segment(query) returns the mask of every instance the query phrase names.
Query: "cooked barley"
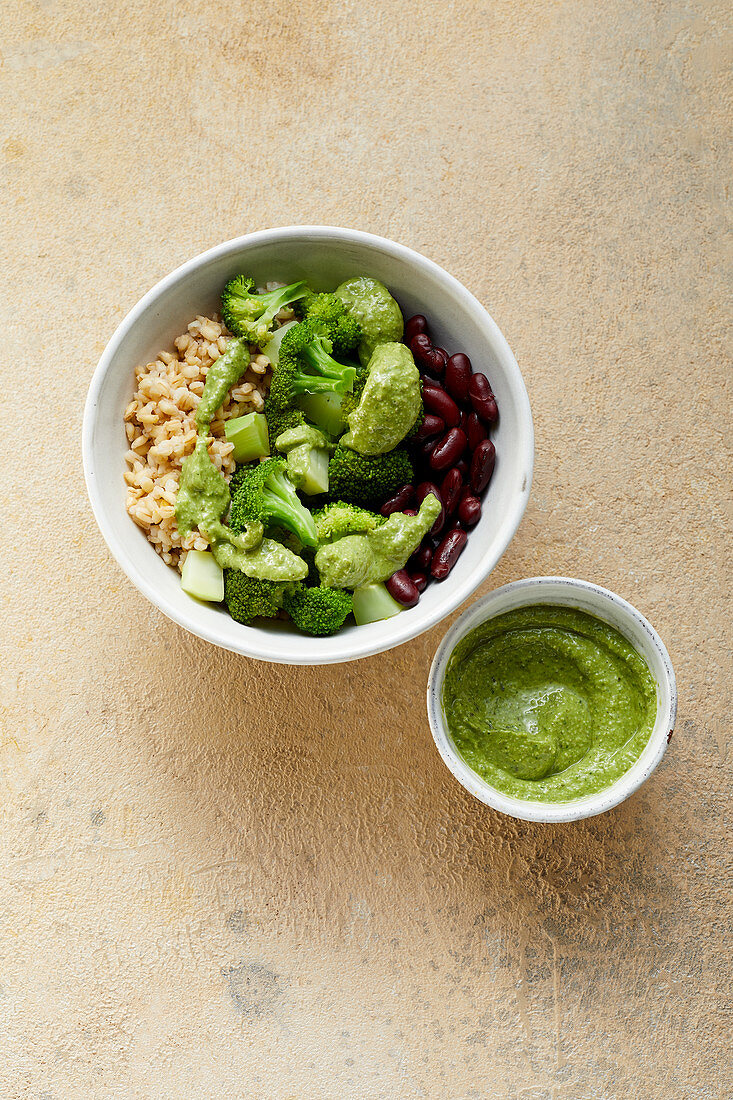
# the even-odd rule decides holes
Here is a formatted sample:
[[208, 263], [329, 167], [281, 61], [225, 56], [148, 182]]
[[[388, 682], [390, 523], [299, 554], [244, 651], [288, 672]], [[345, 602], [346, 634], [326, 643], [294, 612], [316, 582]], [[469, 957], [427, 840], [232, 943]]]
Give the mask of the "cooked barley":
[[[174, 506], [183, 460], [193, 451], [197, 434], [194, 418], [209, 367], [225, 350], [229, 334], [217, 317], [197, 316], [173, 342], [173, 351], [162, 350], [154, 362], [138, 366], [135, 371], [137, 387], [133, 399], [125, 410], [126, 433], [130, 448], [125, 456], [129, 467], [124, 476], [127, 487], [126, 508], [131, 517], [145, 532], [149, 540], [166, 563], [181, 568], [188, 549], [207, 549], [208, 540], [196, 529], [183, 541], [177, 527]], [[233, 389], [211, 424], [209, 455], [228, 480], [234, 470], [233, 445], [224, 438], [224, 421], [252, 411], [262, 411], [268, 386], [270, 362], [264, 354], [256, 354], [242, 380]]]

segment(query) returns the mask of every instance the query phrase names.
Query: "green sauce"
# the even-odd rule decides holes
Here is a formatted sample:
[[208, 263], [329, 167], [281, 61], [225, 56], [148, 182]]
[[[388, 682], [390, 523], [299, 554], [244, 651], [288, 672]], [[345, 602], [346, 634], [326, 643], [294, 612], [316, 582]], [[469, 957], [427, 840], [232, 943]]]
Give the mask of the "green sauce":
[[244, 340], [236, 339], [230, 341], [224, 353], [209, 367], [202, 395], [194, 417], [200, 435], [206, 435], [209, 426], [216, 412], [224, 402], [229, 391], [245, 373], [250, 362], [249, 348]]
[[360, 360], [364, 366], [368, 363], [377, 345], [387, 342], [400, 342], [403, 334], [403, 317], [398, 304], [383, 284], [377, 280], [368, 276], [357, 276], [342, 283], [335, 291], [355, 318], [359, 321], [362, 329], [362, 338], [358, 351]]
[[585, 612], [562, 606], [539, 605], [512, 610], [479, 626], [457, 645], [450, 658], [442, 700], [447, 725], [457, 750], [469, 767], [494, 788], [515, 798], [545, 802], [565, 802], [605, 789], [628, 770], [640, 756], [651, 735], [656, 715], [656, 686], [644, 659], [618, 631]]
[[230, 492], [226, 480], [210, 458], [206, 439], [199, 436], [193, 453], [184, 460], [179, 488], [176, 499], [175, 512], [180, 533], [185, 537], [197, 526], [209, 539], [214, 557], [222, 568], [239, 569], [248, 576], [278, 581], [303, 580], [309, 570], [306, 563], [289, 549], [272, 539], [264, 537], [263, 525], [259, 522], [250, 524], [245, 532], [237, 535], [221, 521], [230, 504]]
[[369, 361], [367, 378], [358, 406], [348, 417], [349, 431], [341, 438], [341, 444], [368, 456], [386, 453], [392, 450], [405, 438], [420, 412], [421, 404], [420, 375], [410, 351], [404, 344], [388, 342], [377, 345]]
[[207, 439], [201, 436], [197, 439], [194, 452], [183, 461], [179, 488], [176, 498], [175, 511], [179, 532], [185, 538], [196, 526], [208, 532], [223, 516], [230, 505], [230, 494], [228, 484], [209, 456]]

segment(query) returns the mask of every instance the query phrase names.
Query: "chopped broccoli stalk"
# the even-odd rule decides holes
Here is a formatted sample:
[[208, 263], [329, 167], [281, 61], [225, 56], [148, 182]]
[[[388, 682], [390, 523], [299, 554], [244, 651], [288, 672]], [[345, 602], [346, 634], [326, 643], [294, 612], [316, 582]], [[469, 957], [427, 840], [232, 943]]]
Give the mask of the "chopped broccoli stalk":
[[343, 301], [334, 293], [307, 294], [298, 304], [298, 311], [320, 331], [327, 335], [333, 344], [333, 349], [338, 355], [357, 348], [361, 338], [361, 327], [358, 321], [347, 309]]
[[333, 542], [321, 545], [317, 551], [315, 561], [322, 583], [330, 587], [341, 587], [351, 589], [386, 580], [396, 571], [402, 568], [433, 525], [441, 510], [441, 505], [435, 495], [429, 494], [423, 501], [416, 517], [397, 512], [390, 515], [383, 524], [363, 534], [348, 535]]
[[210, 551], [189, 550], [187, 554], [181, 572], [181, 586], [183, 590], [193, 597], [209, 602], [221, 602], [224, 598], [224, 576], [223, 571]]
[[296, 402], [297, 407], [302, 410], [308, 420], [331, 435], [337, 437], [342, 433], [345, 427], [345, 420], [341, 410], [342, 403], [349, 395], [342, 395], [335, 393], [327, 394], [304, 394], [297, 397]]
[[308, 496], [319, 496], [328, 492], [328, 480], [329, 454], [327, 450], [304, 446], [293, 448], [287, 455], [287, 467], [290, 478], [300, 491]]
[[381, 505], [398, 489], [413, 480], [414, 473], [412, 464], [406, 451], [400, 447], [384, 455], [366, 456], [338, 444], [329, 464], [329, 493], [332, 499], [367, 505]]
[[225, 569], [224, 574], [224, 598], [231, 616], [238, 622], [246, 624], [259, 617], [274, 618], [282, 608], [285, 594], [291, 584], [247, 577], [244, 573], [236, 569]]
[[316, 428], [305, 424], [282, 433], [275, 441], [276, 449], [286, 454], [288, 475], [295, 486], [306, 495], [320, 495], [328, 491], [328, 468], [330, 453], [332, 446], [324, 434]]
[[221, 300], [221, 310], [224, 323], [231, 332], [263, 348], [272, 338], [272, 327], [276, 314], [282, 309], [303, 297], [309, 292], [306, 284], [302, 281], [262, 294], [256, 293], [255, 280], [242, 274], [229, 280], [223, 290]]
[[301, 584], [292, 586], [284, 595], [284, 608], [290, 615], [295, 625], [304, 633], [317, 636], [325, 636], [333, 634], [339, 630], [352, 610], [352, 595], [342, 589], [333, 589], [320, 586], [308, 588]]
[[232, 456], [237, 463], [247, 463], [269, 455], [268, 427], [265, 415], [258, 413], [252, 412], [243, 416], [225, 421], [224, 430], [226, 439], [234, 445]]
[[391, 595], [383, 583], [373, 583], [357, 588], [353, 594], [353, 612], [355, 620], [358, 625], [364, 625], [392, 617], [400, 613], [404, 608]]
[[237, 469], [231, 483], [232, 500], [230, 514], [230, 525], [235, 532], [240, 530], [248, 523], [257, 520], [266, 525], [282, 526], [296, 535], [304, 546], [315, 546], [317, 542], [315, 523], [312, 516], [299, 499], [295, 487], [287, 475], [285, 460], [278, 458], [269, 458], [257, 465]]
[[336, 501], [326, 505], [314, 513], [314, 517], [319, 543], [332, 542], [347, 535], [365, 533], [374, 529], [385, 521], [383, 517], [354, 504], [343, 501]]

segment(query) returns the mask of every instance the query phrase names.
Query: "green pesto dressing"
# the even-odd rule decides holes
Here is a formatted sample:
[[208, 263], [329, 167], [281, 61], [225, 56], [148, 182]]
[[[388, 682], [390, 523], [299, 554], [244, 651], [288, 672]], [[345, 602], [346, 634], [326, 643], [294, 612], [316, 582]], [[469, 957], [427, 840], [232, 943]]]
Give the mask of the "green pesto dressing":
[[368, 276], [358, 276], [344, 282], [335, 291], [362, 327], [362, 339], [358, 350], [360, 361], [366, 366], [375, 348], [380, 343], [401, 341], [404, 327], [402, 314], [398, 304], [384, 285], [377, 280]]
[[341, 439], [342, 444], [364, 455], [370, 456], [386, 453], [394, 449], [406, 436], [417, 419], [421, 406], [420, 375], [410, 351], [403, 343], [380, 343], [370, 357], [366, 382], [357, 407], [348, 417], [349, 431]]
[[302, 580], [307, 574], [307, 566], [303, 559], [276, 541], [263, 537], [264, 531], [262, 523], [251, 523], [242, 534], [235, 534], [222, 520], [230, 505], [230, 492], [226, 480], [209, 457], [206, 438], [198, 437], [193, 453], [184, 460], [175, 508], [179, 531], [184, 538], [196, 527], [209, 538], [213, 555], [222, 568], [239, 569], [248, 576], [276, 581]]
[[195, 414], [195, 420], [199, 434], [206, 435], [209, 426], [216, 412], [224, 402], [230, 389], [235, 385], [246, 371], [250, 361], [250, 352], [245, 340], [234, 339], [229, 342], [224, 353], [209, 367], [202, 395]]
[[443, 690], [443, 711], [457, 751], [471, 768], [496, 790], [520, 799], [557, 803], [573, 800], [607, 788], [633, 765], [647, 744], [656, 718], [656, 686], [645, 660], [619, 632], [589, 614], [568, 607], [540, 605], [512, 610], [479, 626], [460, 642], [451, 655]]
[[353, 589], [369, 584], [385, 581], [404, 565], [434, 524], [441, 511], [441, 506], [434, 494], [429, 494], [423, 501], [416, 517], [399, 512], [391, 514], [386, 521], [377, 527], [362, 534], [352, 534], [320, 546], [316, 553], [315, 563], [323, 584], [328, 587]]

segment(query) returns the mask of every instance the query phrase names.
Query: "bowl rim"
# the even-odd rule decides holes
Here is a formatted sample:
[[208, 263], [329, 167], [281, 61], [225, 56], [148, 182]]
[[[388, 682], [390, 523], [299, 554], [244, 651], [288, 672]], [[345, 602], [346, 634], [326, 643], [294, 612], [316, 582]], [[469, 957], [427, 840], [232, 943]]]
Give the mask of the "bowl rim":
[[[408, 247], [381, 236], [354, 229], [320, 225], [291, 225], [259, 230], [222, 242], [187, 260], [157, 282], [133, 306], [118, 325], [102, 353], [90, 383], [84, 408], [82, 431], [82, 457], [86, 486], [95, 520], [111, 554], [136, 588], [171, 620], [197, 636], [224, 649], [252, 658], [279, 663], [311, 665], [350, 662], [395, 648], [429, 630], [453, 612], [482, 584], [501, 558], [519, 526], [529, 498], [534, 466], [534, 431], [529, 400], [520, 369], [506, 339], [487, 310], [460, 281], [435, 262]], [[391, 619], [389, 632], [380, 640], [358, 642], [358, 632], [350, 640], [346, 656], [339, 634], [332, 636], [330, 647], [324, 643], [316, 661], [283, 654], [283, 634], [273, 632], [271, 644], [257, 634], [257, 643], [249, 642], [250, 632], [243, 628], [241, 644], [233, 645], [196, 620], [193, 609], [190, 616], [163, 598], [127, 552], [125, 543], [117, 540], [108, 522], [94, 464], [93, 443], [96, 410], [105, 379], [126, 334], [156, 302], [160, 295], [186, 279], [191, 273], [249, 245], [302, 239], [303, 244], [316, 240], [334, 240], [366, 246], [421, 269], [446, 282], [467, 310], [477, 313], [504, 368], [510, 377], [522, 430], [515, 458], [523, 487], [501, 518], [501, 536], [496, 542], [487, 568], [477, 571], [460, 584], [423, 619], [408, 617], [400, 627]]]
[[[427, 687], [427, 711], [432, 735], [441, 758], [458, 782], [481, 802], [503, 813], [522, 820], [546, 823], [575, 821], [597, 815], [618, 805], [632, 794], [655, 770], [662, 758], [673, 733], [677, 711], [676, 678], [668, 652], [658, 633], [641, 612], [621, 596], [593, 582], [561, 576], [542, 576], [514, 581], [494, 590], [471, 604], [454, 622], [441, 641], [431, 664]], [[553, 599], [542, 600], [537, 598], [551, 586], [564, 586], [570, 592], [581, 592], [596, 602], [599, 612], [588, 611], [587, 606], [578, 608], [607, 622], [602, 610], [612, 605], [620, 618], [634, 623], [641, 628], [660, 659], [668, 701], [657, 717], [645, 749], [629, 770], [603, 790], [565, 803], [545, 803], [520, 799], [503, 794], [484, 780], [466, 764], [455, 749], [444, 719], [440, 696], [448, 662], [457, 644], [469, 631], [500, 614], [535, 603], [552, 603]], [[524, 594], [509, 606], [493, 610], [508, 594]]]

